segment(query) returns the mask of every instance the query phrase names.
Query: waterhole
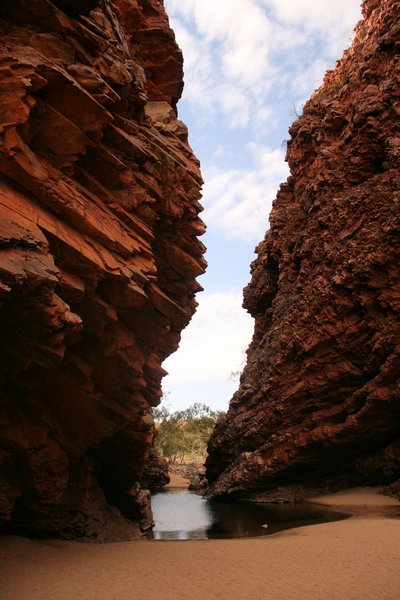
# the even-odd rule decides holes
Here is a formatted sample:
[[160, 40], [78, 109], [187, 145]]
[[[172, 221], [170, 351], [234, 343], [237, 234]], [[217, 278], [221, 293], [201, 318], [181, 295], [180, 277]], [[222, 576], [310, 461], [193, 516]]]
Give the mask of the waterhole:
[[147, 534], [148, 538], [156, 540], [181, 540], [242, 538], [269, 535], [285, 529], [343, 519], [352, 516], [348, 513], [338, 512], [305, 503], [263, 504], [257, 504], [243, 501], [235, 502], [207, 501], [193, 492], [186, 490], [173, 490], [154, 494], [152, 498], [152, 504], [155, 526], [152, 531]]

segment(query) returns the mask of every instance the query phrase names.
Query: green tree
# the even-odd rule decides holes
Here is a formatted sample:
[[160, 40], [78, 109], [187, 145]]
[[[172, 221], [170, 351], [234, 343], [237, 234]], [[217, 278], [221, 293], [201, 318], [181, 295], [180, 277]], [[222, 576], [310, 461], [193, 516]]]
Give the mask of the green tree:
[[195, 459], [202, 459], [205, 457], [208, 440], [217, 421], [225, 414], [224, 411], [214, 411], [205, 404], [196, 403], [184, 410], [172, 412], [168, 405], [162, 405], [153, 411], [157, 432], [155, 445], [162, 455], [171, 462], [178, 462], [191, 461]]

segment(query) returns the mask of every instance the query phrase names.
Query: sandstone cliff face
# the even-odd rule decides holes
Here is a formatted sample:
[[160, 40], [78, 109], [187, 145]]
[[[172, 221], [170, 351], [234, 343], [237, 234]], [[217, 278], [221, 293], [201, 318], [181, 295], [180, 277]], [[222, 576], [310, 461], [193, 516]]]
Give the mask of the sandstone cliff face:
[[154, 431], [151, 408], [159, 403], [162, 360], [177, 348], [181, 333], [195, 310], [196, 277], [204, 271], [203, 246], [197, 238], [205, 229], [198, 216], [201, 180], [198, 163], [188, 144], [186, 126], [176, 118], [176, 105], [182, 90], [182, 57], [165, 14], [162, 0], [11, 0], [0, 3], [1, 50], [0, 167], [0, 522], [12, 528], [44, 534], [101, 537], [127, 535], [126, 517], [136, 522], [142, 519], [146, 498], [137, 485]]
[[258, 256], [252, 267], [252, 281], [245, 290], [245, 306], [255, 319], [255, 331], [239, 390], [233, 397], [226, 420], [217, 427], [210, 441], [207, 465], [208, 495], [243, 494], [266, 498], [305, 496], [307, 488], [320, 486], [333, 489], [353, 484], [391, 482], [400, 475], [400, 233], [399, 30], [400, 3], [393, 0], [363, 2], [364, 20], [359, 23], [353, 45], [306, 104], [303, 115], [291, 126], [287, 156], [292, 175], [281, 187], [271, 212], [271, 228], [258, 248]]

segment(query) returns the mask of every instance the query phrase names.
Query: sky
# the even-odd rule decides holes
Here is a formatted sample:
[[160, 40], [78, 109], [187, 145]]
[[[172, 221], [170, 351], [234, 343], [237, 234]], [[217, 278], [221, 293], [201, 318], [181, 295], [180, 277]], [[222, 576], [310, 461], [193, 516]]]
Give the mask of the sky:
[[208, 249], [206, 256], [209, 265], [206, 274], [198, 279], [205, 290], [196, 297], [199, 305], [191, 323], [183, 332], [180, 348], [162, 364], [169, 373], [163, 381], [164, 403], [177, 411], [197, 402], [207, 404], [215, 410], [226, 410], [230, 399], [238, 386], [238, 378], [231, 375], [244, 367], [245, 353], [253, 332], [253, 320], [242, 307], [242, 289], [250, 281], [250, 264], [255, 258], [254, 250], [269, 227], [268, 216], [279, 185], [290, 174], [285, 158], [285, 142], [288, 138], [288, 128], [301, 112], [304, 102], [321, 83], [326, 69], [332, 69], [344, 50], [351, 44], [354, 26], [361, 16], [360, 0], [165, 0], [165, 6], [184, 58], [184, 93], [178, 105], [179, 117], [189, 127], [189, 142], [201, 164], [204, 183], [202, 201], [207, 232], [201, 239]]

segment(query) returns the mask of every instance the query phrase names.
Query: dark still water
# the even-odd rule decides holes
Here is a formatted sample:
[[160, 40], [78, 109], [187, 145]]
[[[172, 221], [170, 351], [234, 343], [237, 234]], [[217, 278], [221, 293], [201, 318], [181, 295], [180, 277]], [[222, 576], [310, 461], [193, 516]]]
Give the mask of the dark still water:
[[[187, 490], [172, 490], [152, 495], [152, 504], [155, 526], [152, 531], [145, 537], [156, 540], [182, 540], [255, 537], [271, 534], [281, 530], [300, 526], [344, 519], [351, 515], [329, 510], [325, 510], [307, 503], [263, 504], [258, 504], [247, 502], [224, 502], [206, 501], [196, 494]], [[267, 528], [263, 527], [267, 523]]]

